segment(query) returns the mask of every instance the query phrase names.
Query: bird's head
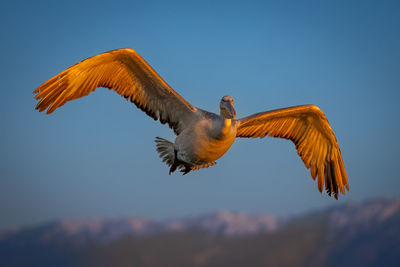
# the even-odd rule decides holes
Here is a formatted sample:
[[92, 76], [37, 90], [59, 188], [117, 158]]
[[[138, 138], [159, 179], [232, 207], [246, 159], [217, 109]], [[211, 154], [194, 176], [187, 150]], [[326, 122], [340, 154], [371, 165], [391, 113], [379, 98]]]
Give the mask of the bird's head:
[[220, 114], [224, 117], [228, 119], [232, 119], [235, 118], [236, 114], [236, 112], [234, 108], [233, 100], [231, 96], [225, 96], [221, 99], [220, 106]]

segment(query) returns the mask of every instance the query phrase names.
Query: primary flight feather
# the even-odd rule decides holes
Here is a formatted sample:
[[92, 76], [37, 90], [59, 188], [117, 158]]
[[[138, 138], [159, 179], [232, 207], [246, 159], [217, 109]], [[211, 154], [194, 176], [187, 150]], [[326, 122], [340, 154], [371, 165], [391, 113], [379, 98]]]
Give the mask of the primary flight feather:
[[74, 65], [44, 83], [35, 90], [35, 99], [40, 100], [36, 107], [41, 112], [47, 109], [48, 114], [69, 101], [88, 95], [99, 87], [103, 87], [113, 90], [133, 103], [152, 118], [168, 124], [174, 131], [177, 136], [174, 143], [158, 137], [156, 139], [157, 150], [165, 163], [170, 166], [170, 174], [177, 169], [185, 174], [193, 170], [214, 165], [216, 160], [225, 154], [233, 143], [236, 137], [258, 137], [262, 138], [266, 136], [285, 138], [294, 142], [299, 155], [307, 168], [311, 168], [311, 176], [318, 181], [318, 188], [321, 193], [324, 186], [329, 196], [333, 193], [337, 200], [339, 190], [343, 195], [349, 188], [346, 173], [338, 144], [333, 132], [323, 112], [316, 105], [305, 105], [274, 110], [255, 114], [235, 121], [236, 112], [234, 108], [233, 99], [229, 96], [224, 96], [220, 102], [220, 115], [202, 110], [191, 105], [165, 82], [140, 55], [132, 49], [118, 49], [89, 58]]

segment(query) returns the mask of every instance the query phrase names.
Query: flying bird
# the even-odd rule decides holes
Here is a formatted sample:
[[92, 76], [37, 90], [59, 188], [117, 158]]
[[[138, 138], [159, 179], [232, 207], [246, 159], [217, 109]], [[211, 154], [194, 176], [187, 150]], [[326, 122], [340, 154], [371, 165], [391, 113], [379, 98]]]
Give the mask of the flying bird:
[[170, 167], [169, 174], [173, 173], [177, 169], [185, 174], [191, 171], [211, 166], [227, 152], [237, 137], [246, 138], [262, 138], [266, 136], [284, 138], [292, 141], [295, 145], [298, 153], [307, 168], [311, 170], [312, 179], [317, 180], [318, 190], [322, 193], [324, 185], [328, 195], [338, 198], [338, 191], [345, 195], [345, 189], [349, 190], [347, 177], [337, 140], [323, 112], [316, 105], [304, 105], [273, 110], [259, 113], [239, 119], [235, 119], [236, 114], [232, 97], [224, 96], [219, 103], [220, 114], [209, 112], [193, 106], [169, 86], [141, 56], [132, 49], [117, 49], [94, 56], [75, 64], [44, 83], [35, 90], [35, 99], [40, 100], [35, 108], [41, 112], [47, 110], [47, 115], [69, 101], [88, 95], [99, 87], [104, 87], [114, 91], [133, 103], [140, 109], [155, 120], [159, 120], [163, 124], [167, 123], [177, 136], [174, 143], [156, 136], [156, 148], [161, 158]]

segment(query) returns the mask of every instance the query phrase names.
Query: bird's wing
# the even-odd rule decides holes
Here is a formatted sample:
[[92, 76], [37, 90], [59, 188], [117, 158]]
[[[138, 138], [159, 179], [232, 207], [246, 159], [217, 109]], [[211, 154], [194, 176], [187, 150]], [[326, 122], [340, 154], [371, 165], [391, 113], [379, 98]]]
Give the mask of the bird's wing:
[[345, 194], [345, 188], [349, 191], [349, 186], [339, 146], [335, 136], [323, 112], [316, 105], [305, 105], [280, 109], [255, 114], [248, 117], [238, 120], [237, 137], [258, 137], [262, 138], [268, 135], [272, 137], [278, 137], [288, 139], [294, 142], [298, 153], [307, 168], [311, 168], [311, 174], [314, 180], [318, 177], [318, 188], [321, 193], [325, 182], [326, 191], [330, 196], [332, 192], [337, 200], [338, 194], [338, 188], [342, 194]]
[[158, 119], [163, 123], [168, 123], [170, 127], [174, 129], [175, 133], [179, 134], [188, 123], [193, 119], [192, 116], [197, 109], [189, 103], [169, 86], [152, 68], [141, 56], [132, 49], [118, 49], [95, 56], [91, 57], [72, 66], [44, 83], [33, 92], [36, 93], [35, 99], [41, 100], [35, 108], [41, 112], [47, 109], [47, 114], [51, 113], [57, 108], [63, 105], [67, 102], [87, 95], [94, 91], [99, 87], [104, 87], [114, 91], [134, 103], [137, 107], [156, 120]]

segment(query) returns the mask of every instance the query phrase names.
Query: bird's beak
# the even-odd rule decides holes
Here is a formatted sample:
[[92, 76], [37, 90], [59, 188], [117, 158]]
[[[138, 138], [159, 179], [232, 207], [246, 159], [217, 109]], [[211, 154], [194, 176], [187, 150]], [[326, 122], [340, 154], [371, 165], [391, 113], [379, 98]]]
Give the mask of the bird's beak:
[[232, 103], [231, 103], [227, 105], [227, 108], [228, 118], [233, 119], [235, 118], [236, 114], [236, 112], [234, 108]]

